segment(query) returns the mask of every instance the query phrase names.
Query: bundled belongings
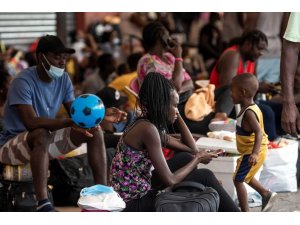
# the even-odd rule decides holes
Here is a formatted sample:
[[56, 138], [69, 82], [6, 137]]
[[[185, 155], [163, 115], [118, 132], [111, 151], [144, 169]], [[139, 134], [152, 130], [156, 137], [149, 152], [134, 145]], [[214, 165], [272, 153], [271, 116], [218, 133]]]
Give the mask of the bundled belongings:
[[211, 84], [210, 84], [206, 87], [205, 87], [198, 89], [190, 96], [185, 105], [185, 106], [184, 112], [186, 117], [187, 118], [194, 121], [201, 121], [203, 118], [214, 110], [215, 103], [214, 100], [214, 92], [215, 86]]
[[98, 184], [93, 186], [82, 189], [80, 193], [80, 197], [77, 204], [78, 204], [82, 211], [97, 211], [101, 212], [106, 211], [104, 212], [122, 211], [125, 207], [126, 205], [122, 198], [118, 195], [118, 193], [114, 191], [112, 187], [101, 185]]
[[279, 146], [275, 148], [273, 143], [272, 148], [269, 148], [267, 157], [263, 165], [263, 169], [260, 176], [259, 180], [262, 185], [271, 190], [277, 192], [297, 192], [297, 179], [296, 175], [297, 171], [297, 167], [296, 167], [298, 155], [298, 141], [284, 139], [279, 141], [281, 142], [276, 144]]
[[15, 181], [28, 182], [32, 181], [32, 174], [30, 164], [25, 164], [27, 165], [13, 165], [15, 166], [9, 165], [4, 165], [2, 175], [4, 180]]

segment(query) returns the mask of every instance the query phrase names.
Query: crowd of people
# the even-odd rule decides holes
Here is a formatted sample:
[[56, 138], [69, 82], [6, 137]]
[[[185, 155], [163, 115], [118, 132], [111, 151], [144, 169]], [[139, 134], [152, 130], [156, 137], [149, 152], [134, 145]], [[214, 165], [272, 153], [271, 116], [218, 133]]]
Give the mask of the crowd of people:
[[[56, 211], [47, 196], [47, 173], [50, 160], [70, 151], [87, 142], [87, 154], [96, 184], [111, 185], [127, 203], [124, 211], [155, 211], [154, 204], [155, 196], [159, 190], [185, 180], [197, 182], [215, 189], [220, 197], [219, 211], [225, 212], [248, 211], [247, 196], [243, 183], [247, 183], [261, 194], [263, 201], [262, 211], [269, 211], [277, 194], [262, 187], [254, 177], [265, 159], [267, 142], [277, 140], [287, 133], [296, 137], [300, 129], [299, 111], [293, 93], [293, 83], [300, 73], [298, 61], [299, 57], [299, 13], [261, 13], [212, 13], [205, 19], [204, 13], [158, 13], [154, 16], [146, 13], [133, 13], [129, 19], [130, 26], [137, 32], [129, 34], [109, 25], [99, 38], [91, 30], [70, 32], [71, 43], [69, 48], [56, 36], [46, 34], [32, 44], [26, 53], [9, 45], [0, 54], [0, 160], [1, 164], [18, 165], [30, 163], [37, 200], [37, 211]], [[237, 119], [237, 148], [241, 154], [233, 181], [237, 190], [240, 208], [234, 203], [212, 172], [206, 169], [196, 169], [199, 163], [207, 164], [219, 155], [213, 152], [197, 151], [194, 136], [199, 135], [206, 135], [215, 121], [225, 121], [229, 118]], [[76, 96], [87, 93], [94, 94], [102, 99], [106, 107], [105, 118], [99, 126], [91, 129], [80, 128], [69, 118], [70, 107]], [[213, 93], [215, 102], [213, 109], [200, 120], [188, 119], [185, 112], [189, 98], [198, 91], [198, 79], [207, 79], [215, 88]], [[108, 162], [106, 158], [106, 146], [117, 149], [114, 158]], [[202, 24], [197, 37], [193, 38], [192, 26], [197, 23]], [[236, 32], [228, 32], [228, 20], [233, 20], [237, 26], [231, 28]], [[268, 93], [269, 99], [256, 98], [258, 93]], [[107, 177], [107, 164], [111, 164], [110, 177]], [[241, 104], [241, 111], [234, 110], [236, 104]], [[282, 84], [282, 96], [279, 87], [280, 73]], [[280, 67], [281, 42], [282, 42], [281, 73]], [[114, 136], [114, 132], [121, 132], [122, 136]]]

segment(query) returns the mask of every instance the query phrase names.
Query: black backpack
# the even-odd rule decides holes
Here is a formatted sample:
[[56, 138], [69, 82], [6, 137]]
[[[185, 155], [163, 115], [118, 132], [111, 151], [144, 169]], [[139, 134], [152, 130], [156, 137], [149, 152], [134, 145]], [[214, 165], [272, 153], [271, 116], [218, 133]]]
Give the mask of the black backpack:
[[88, 163], [87, 154], [84, 154], [74, 157], [62, 159], [55, 159], [50, 162], [50, 166], [49, 168], [51, 173], [48, 183], [53, 186], [53, 197], [55, 206], [77, 206], [77, 202], [80, 196], [81, 189], [94, 185], [94, 180], [91, 168]]
[[[82, 154], [74, 157], [62, 159], [55, 159], [50, 161], [50, 168], [49, 166], [50, 173], [50, 177], [48, 183], [53, 186], [53, 197], [55, 206], [77, 206], [77, 202], [80, 196], [81, 189], [95, 185], [92, 170], [88, 162], [87, 154]], [[107, 172], [109, 173], [110, 164], [116, 152], [114, 148], [106, 148], [107, 158]]]
[[155, 208], [157, 212], [217, 212], [218, 210], [220, 200], [217, 191], [210, 187], [206, 187], [200, 183], [189, 181], [184, 181], [179, 183], [160, 192], [157, 196], [155, 200]]

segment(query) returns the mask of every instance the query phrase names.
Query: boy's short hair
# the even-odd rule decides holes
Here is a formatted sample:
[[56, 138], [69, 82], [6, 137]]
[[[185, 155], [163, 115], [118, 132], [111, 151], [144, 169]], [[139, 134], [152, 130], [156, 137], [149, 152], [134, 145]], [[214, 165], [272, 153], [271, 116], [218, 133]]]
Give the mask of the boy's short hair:
[[259, 83], [255, 75], [253, 74], [248, 73], [245, 73], [238, 75], [232, 78], [232, 84], [237, 86], [238, 87], [247, 91], [247, 93], [251, 95], [250, 97], [254, 96], [256, 93], [259, 87]]

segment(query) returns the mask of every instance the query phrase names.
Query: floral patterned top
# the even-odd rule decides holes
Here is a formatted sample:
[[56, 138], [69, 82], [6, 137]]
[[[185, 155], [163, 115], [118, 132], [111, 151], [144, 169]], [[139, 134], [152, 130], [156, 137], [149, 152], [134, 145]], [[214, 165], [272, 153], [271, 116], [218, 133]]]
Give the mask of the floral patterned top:
[[[114, 189], [122, 198], [126, 202], [143, 197], [151, 188], [151, 170], [152, 164], [148, 152], [144, 151], [137, 150], [127, 145], [123, 141], [123, 137], [126, 133], [125, 131], [117, 146], [117, 151], [115, 156], [112, 161], [110, 172], [110, 184]], [[130, 128], [134, 126], [133, 124]]]
[[[144, 55], [139, 61], [137, 68], [138, 78], [139, 87], [140, 87], [144, 80], [146, 75], [150, 72], [156, 72], [161, 74], [166, 78], [170, 80], [172, 78], [175, 65], [175, 57], [170, 53], [165, 53], [164, 56], [167, 62], [168, 63], [165, 62], [160, 58], [156, 55], [152, 55], [148, 53], [148, 54]], [[190, 80], [191, 78], [189, 74], [183, 69], [182, 71], [183, 81]], [[134, 90], [137, 91], [139, 90]]]

